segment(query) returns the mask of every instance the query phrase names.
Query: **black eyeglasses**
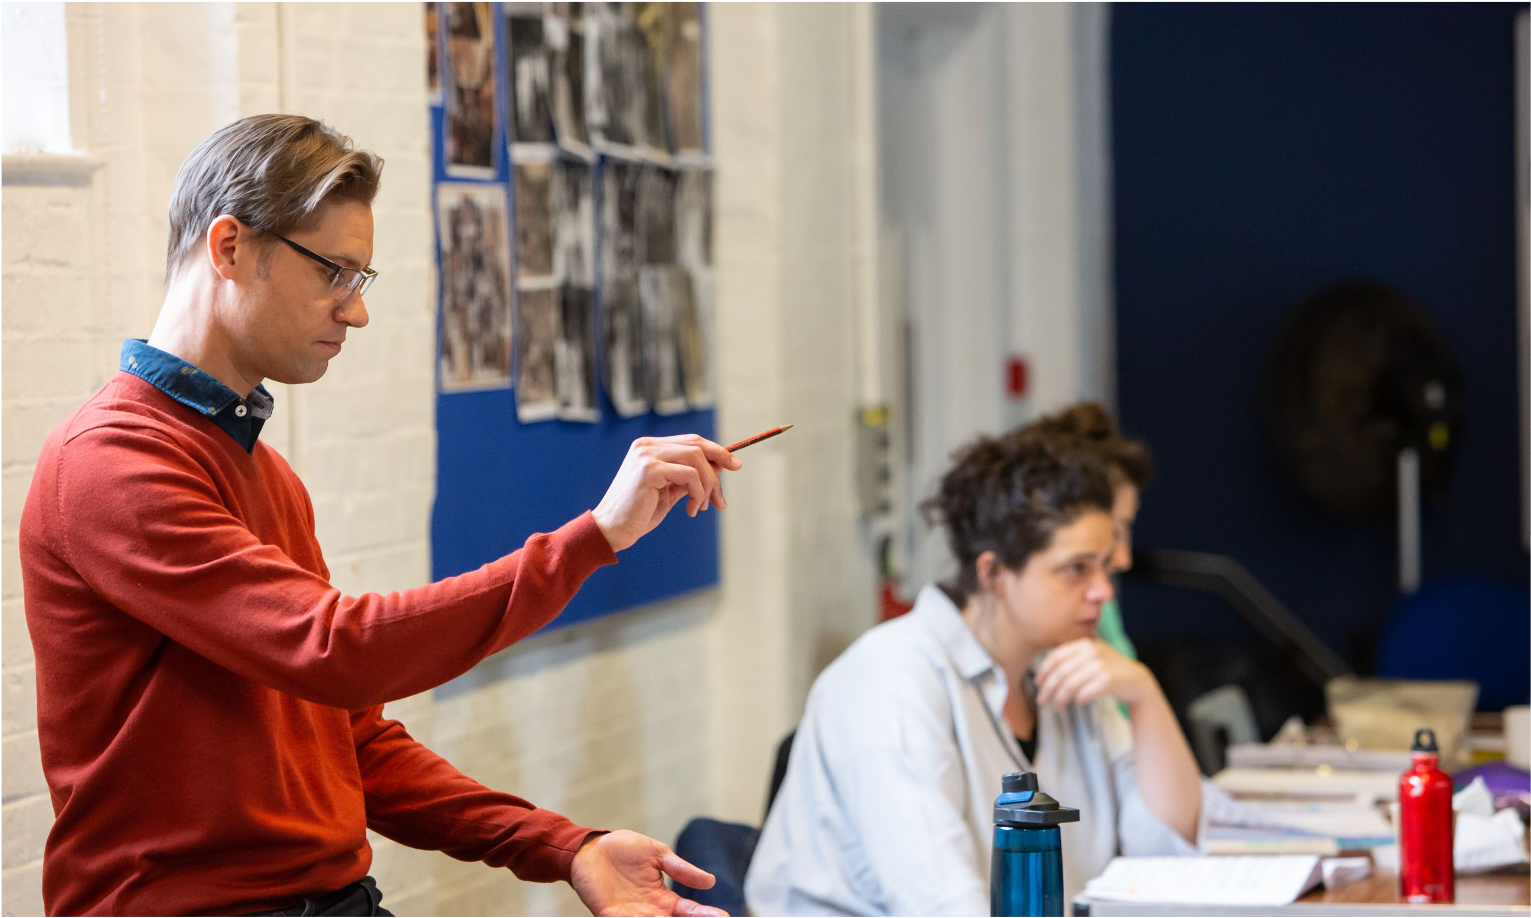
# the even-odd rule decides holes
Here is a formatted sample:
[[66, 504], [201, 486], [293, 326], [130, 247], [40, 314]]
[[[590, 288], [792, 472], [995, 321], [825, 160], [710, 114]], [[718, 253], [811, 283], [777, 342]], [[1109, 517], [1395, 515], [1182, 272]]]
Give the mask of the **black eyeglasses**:
[[323, 265], [330, 271], [330, 290], [337, 303], [346, 300], [353, 292], [364, 295], [379, 274], [369, 266], [359, 270], [341, 265], [311, 251], [279, 234], [272, 232], [269, 234], [280, 240], [299, 253], [306, 256]]

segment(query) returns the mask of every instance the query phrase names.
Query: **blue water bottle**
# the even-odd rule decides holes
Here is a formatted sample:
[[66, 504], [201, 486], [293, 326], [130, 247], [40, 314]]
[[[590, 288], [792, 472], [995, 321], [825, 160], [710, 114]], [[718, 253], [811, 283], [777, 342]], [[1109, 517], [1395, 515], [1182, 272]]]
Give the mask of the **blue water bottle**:
[[1055, 799], [1040, 791], [1036, 773], [1005, 773], [1001, 793], [994, 805], [994, 835], [991, 872], [991, 916], [1063, 916], [1064, 900], [1060, 824], [1079, 821], [1079, 810], [1060, 806]]

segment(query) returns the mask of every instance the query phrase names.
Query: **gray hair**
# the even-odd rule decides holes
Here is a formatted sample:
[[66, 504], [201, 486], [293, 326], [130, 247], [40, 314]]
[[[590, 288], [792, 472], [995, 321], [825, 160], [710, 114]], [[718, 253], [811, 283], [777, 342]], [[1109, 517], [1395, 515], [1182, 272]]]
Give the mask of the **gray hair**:
[[166, 276], [167, 285], [203, 238], [213, 220], [228, 213], [259, 232], [284, 233], [307, 225], [321, 205], [332, 200], [353, 200], [370, 206], [379, 188], [383, 159], [368, 151], [354, 149], [351, 139], [316, 120], [299, 115], [265, 114], [241, 119], [217, 131], [194, 150], [180, 166], [170, 200]]

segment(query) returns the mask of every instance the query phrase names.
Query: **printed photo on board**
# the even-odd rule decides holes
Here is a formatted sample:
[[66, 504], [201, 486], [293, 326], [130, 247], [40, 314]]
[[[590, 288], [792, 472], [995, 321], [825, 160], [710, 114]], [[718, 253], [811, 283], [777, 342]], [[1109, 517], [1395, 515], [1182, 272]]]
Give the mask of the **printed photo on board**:
[[559, 409], [557, 355], [561, 338], [559, 330], [561, 307], [558, 287], [547, 286], [528, 289], [523, 286], [517, 292], [518, 368], [516, 390], [517, 417], [523, 423], [545, 420], [556, 417]]
[[639, 261], [640, 265], [667, 265], [676, 263], [676, 173], [656, 166], [645, 165], [640, 167], [636, 197], [636, 219], [638, 240], [640, 244]]
[[642, 69], [644, 97], [643, 112], [643, 130], [639, 145], [652, 153], [663, 154], [668, 150], [665, 122], [665, 74], [668, 69], [666, 8], [669, 4], [658, 2], [633, 3], [634, 19], [642, 44], [640, 60]]
[[638, 188], [642, 168], [639, 164], [615, 159], [604, 159], [601, 164], [600, 228], [600, 251], [603, 284], [622, 277], [636, 284], [636, 273], [640, 260], [638, 233]]
[[548, 48], [544, 36], [544, 17], [541, 3], [508, 3], [506, 24], [509, 32], [510, 62], [511, 141], [515, 144], [551, 144], [553, 140], [551, 106], [551, 85]]
[[587, 20], [595, 51], [595, 67], [590, 71], [594, 81], [587, 94], [589, 126], [594, 144], [601, 149], [632, 155], [643, 145], [646, 133], [646, 44], [633, 19], [631, 3], [598, 3]]
[[564, 159], [554, 162], [552, 200], [554, 226], [553, 274], [562, 280], [586, 288], [594, 287], [594, 211], [591, 167], [581, 161]]
[[703, 278], [683, 267], [678, 272], [675, 291], [675, 308], [678, 342], [685, 399], [691, 409], [711, 407], [713, 403], [710, 362], [708, 356], [711, 337], [711, 314], [710, 310], [711, 276]]
[[441, 389], [448, 392], [472, 389], [501, 388], [509, 386], [512, 333], [509, 226], [505, 192], [503, 186], [445, 182], [437, 187], [439, 245], [442, 285], [439, 368]]
[[564, 283], [560, 289], [562, 310], [559, 345], [557, 357], [559, 416], [567, 420], [594, 421], [600, 419], [595, 399], [594, 310], [593, 294], [590, 288]]
[[687, 169], [681, 171], [676, 185], [674, 212], [676, 224], [676, 262], [693, 268], [713, 265], [712, 236], [712, 174], [711, 170]]
[[629, 417], [646, 412], [649, 406], [644, 393], [643, 353], [636, 274], [603, 284], [600, 297], [604, 335], [604, 358], [605, 388], [619, 416]]
[[550, 71], [552, 82], [552, 100], [551, 105], [556, 141], [562, 149], [583, 157], [590, 156], [589, 138], [586, 124], [585, 95], [585, 60], [586, 38], [582, 3], [548, 3], [544, 22], [545, 33], [550, 56]]
[[441, 99], [440, 74], [440, 3], [427, 1], [424, 5], [427, 57], [427, 82], [428, 100], [433, 104], [439, 104]]
[[515, 224], [517, 244], [517, 274], [519, 281], [552, 277], [553, 271], [553, 214], [552, 187], [553, 163], [549, 161], [515, 163], [513, 171], [514, 176]]
[[684, 275], [677, 267], [666, 265], [651, 265], [640, 268], [639, 283], [642, 330], [645, 391], [654, 410], [661, 414], [673, 414], [688, 410], [682, 385], [680, 343], [676, 322], [676, 302]]
[[699, 155], [705, 152], [703, 132], [701, 66], [701, 28], [698, 3], [665, 3], [667, 36], [665, 65], [666, 109], [670, 131], [671, 150], [678, 155]]
[[447, 52], [444, 106], [444, 160], [447, 173], [454, 176], [488, 178], [495, 177], [499, 146], [498, 139], [499, 111], [496, 95], [494, 31], [489, 2], [445, 3], [442, 8], [447, 18]]

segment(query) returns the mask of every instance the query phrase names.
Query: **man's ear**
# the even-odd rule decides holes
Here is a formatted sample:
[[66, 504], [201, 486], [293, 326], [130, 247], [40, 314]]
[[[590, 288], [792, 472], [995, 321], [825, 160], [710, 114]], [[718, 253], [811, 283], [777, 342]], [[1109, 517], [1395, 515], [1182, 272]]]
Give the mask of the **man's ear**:
[[215, 219], [208, 229], [205, 239], [205, 250], [210, 266], [223, 280], [232, 280], [240, 269], [247, 269], [255, 264], [257, 254], [253, 240], [254, 233], [233, 215], [224, 214]]

